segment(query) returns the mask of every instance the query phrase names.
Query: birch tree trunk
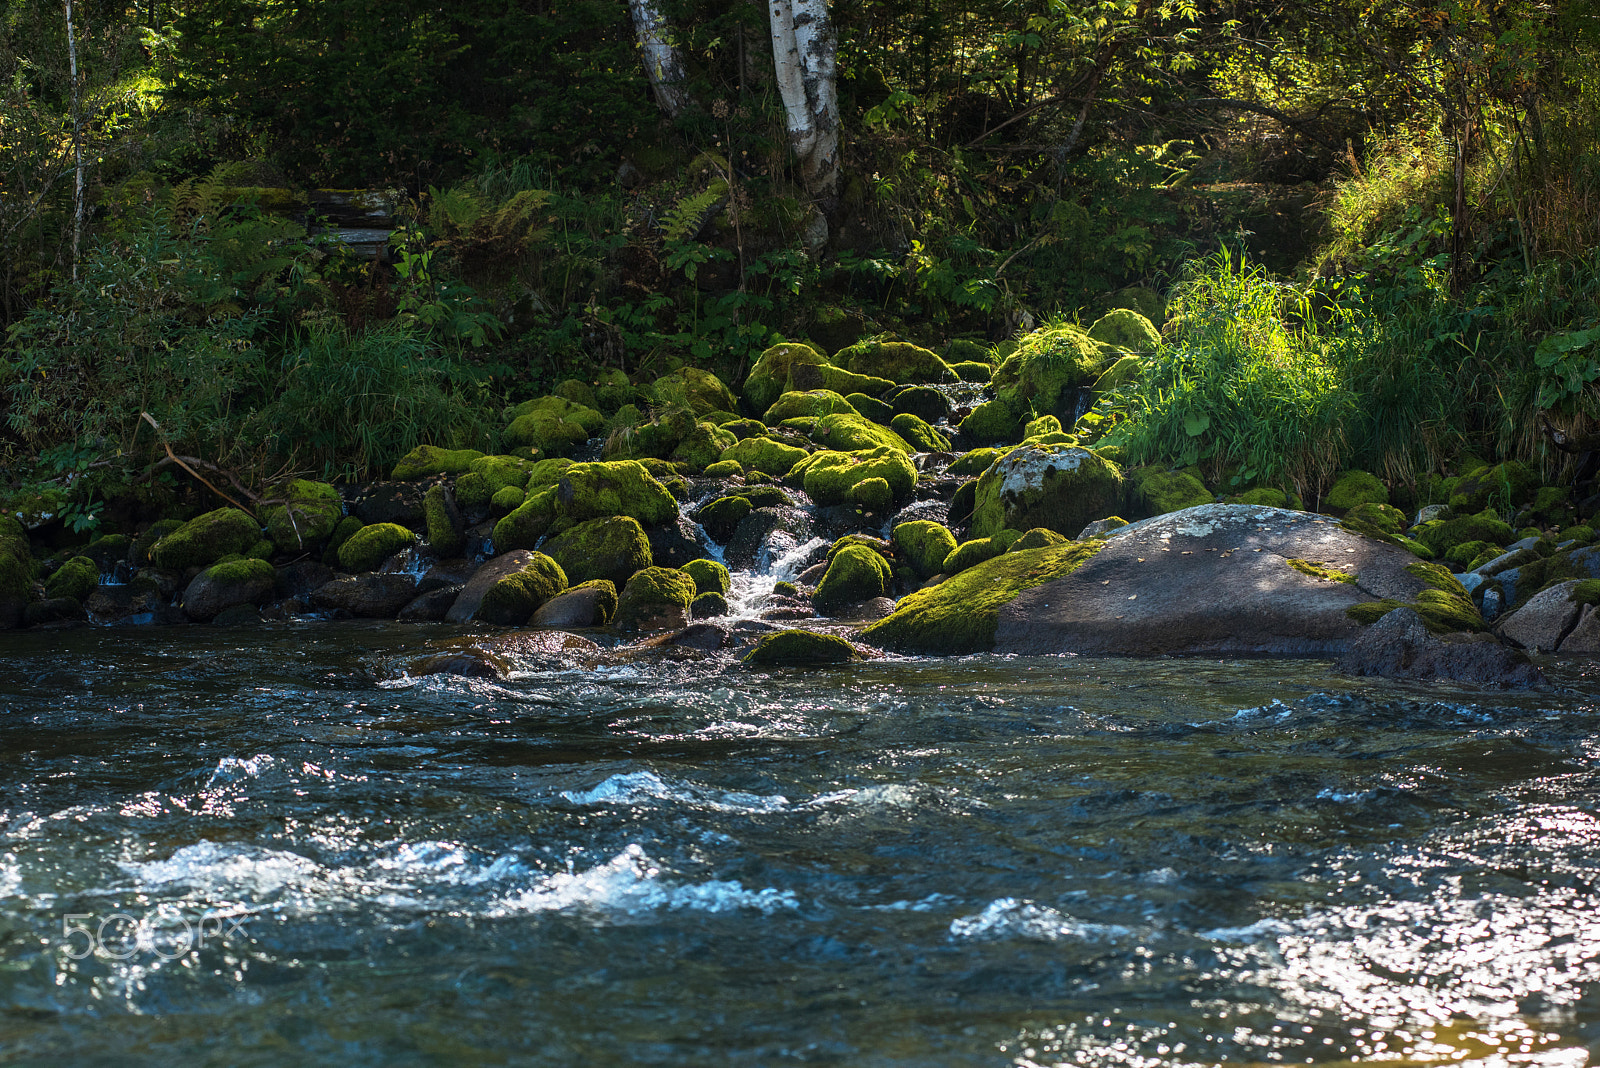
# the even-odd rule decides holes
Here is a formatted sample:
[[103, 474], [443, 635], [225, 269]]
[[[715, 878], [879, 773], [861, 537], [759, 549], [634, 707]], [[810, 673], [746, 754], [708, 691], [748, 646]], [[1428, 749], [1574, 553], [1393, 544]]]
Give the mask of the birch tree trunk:
[[671, 26], [655, 0], [629, 0], [630, 10], [645, 69], [659, 107], [670, 118], [676, 118], [689, 103], [689, 96], [683, 86], [685, 75], [683, 62], [671, 40]]
[[839, 175], [839, 133], [836, 85], [836, 36], [828, 13], [827, 0], [770, 0], [770, 22], [776, 79], [784, 106], [790, 144], [799, 162], [802, 183], [810, 195], [828, 203], [836, 193]]

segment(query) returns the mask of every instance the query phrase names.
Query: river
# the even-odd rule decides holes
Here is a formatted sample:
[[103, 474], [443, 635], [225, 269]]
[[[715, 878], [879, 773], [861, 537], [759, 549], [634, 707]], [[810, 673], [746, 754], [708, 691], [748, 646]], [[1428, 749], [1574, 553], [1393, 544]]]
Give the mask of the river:
[[1174, 1065], [1401, 1060], [1414, 1064], [1581, 1065], [1600, 1044], [1600, 727], [1595, 670], [1553, 666], [1554, 693], [1509, 695], [1334, 677], [1323, 662], [1039, 658], [887, 659], [834, 669], [750, 671], [731, 659], [680, 653], [582, 663], [525, 662], [505, 681], [405, 675], [418, 650], [464, 632], [442, 626], [311, 622], [244, 628], [94, 628], [0, 635], [0, 1062], [53, 1065]]

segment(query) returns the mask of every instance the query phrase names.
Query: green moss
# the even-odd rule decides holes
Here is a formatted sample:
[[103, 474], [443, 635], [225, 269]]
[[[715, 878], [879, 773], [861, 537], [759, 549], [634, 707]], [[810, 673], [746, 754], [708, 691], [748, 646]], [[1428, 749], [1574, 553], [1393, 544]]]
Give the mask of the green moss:
[[1320, 580], [1351, 584], [1357, 583], [1357, 575], [1352, 572], [1346, 572], [1333, 567], [1302, 558], [1286, 558], [1285, 563], [1290, 567], [1304, 574]]
[[1346, 609], [1346, 615], [1367, 626], [1397, 607], [1409, 607], [1416, 611], [1430, 632], [1437, 634], [1456, 632], [1480, 632], [1489, 629], [1466, 590], [1445, 567], [1436, 563], [1420, 561], [1406, 566], [1406, 571], [1426, 584], [1411, 604], [1392, 599], [1361, 603]]
[[885, 480], [896, 500], [910, 495], [916, 484], [916, 469], [905, 454], [890, 447], [852, 452], [822, 451], [813, 454], [791, 471], [791, 479], [798, 473], [806, 493], [820, 506], [851, 503], [851, 490], [857, 483], [873, 478]]
[[889, 428], [911, 445], [916, 452], [945, 452], [950, 450], [951, 446], [950, 440], [924, 420], [916, 415], [908, 413], [902, 413], [892, 417]]
[[792, 582], [781, 580], [774, 583], [773, 593], [781, 596], [794, 597], [798, 596], [799, 591], [796, 585]]
[[1585, 546], [1594, 542], [1596, 535], [1592, 527], [1584, 524], [1563, 529], [1557, 538], [1557, 542], [1572, 541], [1578, 546]]
[[1352, 470], [1340, 475], [1324, 499], [1325, 506], [1338, 512], [1344, 512], [1366, 503], [1388, 503], [1388, 490], [1378, 478], [1366, 471]]
[[566, 575], [555, 561], [543, 553], [534, 553], [529, 561], [518, 571], [503, 577], [486, 591], [474, 619], [500, 625], [519, 626], [525, 624], [536, 610], [548, 600], [566, 590], [568, 586]]
[[1096, 341], [1147, 354], [1155, 351], [1160, 346], [1160, 336], [1150, 320], [1135, 310], [1120, 308], [1111, 311], [1097, 320], [1088, 330], [1088, 336]]
[[1400, 535], [1407, 527], [1406, 516], [1401, 510], [1389, 504], [1376, 502], [1366, 502], [1351, 508], [1344, 517], [1346, 524], [1358, 524], [1376, 529], [1390, 535]]
[[1471, 513], [1494, 507], [1507, 512], [1531, 500], [1539, 487], [1539, 478], [1531, 468], [1519, 461], [1510, 461], [1492, 466], [1482, 467], [1458, 480], [1447, 501], [1456, 513]]
[[1140, 357], [1132, 355], [1125, 355], [1118, 358], [1098, 376], [1090, 388], [1095, 393], [1103, 393], [1136, 381], [1142, 373], [1144, 364]]
[[635, 389], [624, 372], [619, 369], [610, 369], [599, 373], [594, 384], [594, 392], [598, 409], [604, 412], [612, 413], [635, 400]]
[[843, 396], [828, 389], [818, 389], [805, 392], [785, 392], [764, 412], [763, 421], [770, 426], [779, 425], [783, 420], [795, 418], [814, 418], [837, 413], [858, 414]]
[[615, 625], [622, 630], [636, 630], [654, 620], [669, 616], [677, 609], [685, 614], [697, 592], [695, 580], [683, 571], [671, 568], [651, 567], [637, 572], [628, 582], [619, 598]]
[[791, 367], [794, 363], [826, 364], [830, 362], [823, 354], [808, 344], [797, 342], [786, 342], [768, 347], [750, 370], [743, 387], [744, 397], [750, 408], [756, 411], [764, 411], [773, 404], [784, 390], [789, 379]]
[[544, 453], [554, 455], [569, 454], [584, 445], [591, 436], [598, 435], [605, 426], [605, 417], [597, 410], [574, 404], [564, 398], [549, 396], [526, 402], [515, 407], [508, 414], [511, 421], [505, 432], [505, 439], [510, 445], [535, 447]]
[[348, 516], [342, 519], [329, 539], [323, 554], [323, 562], [331, 566], [337, 565], [337, 552], [350, 538], [365, 525], [356, 516]]
[[737, 400], [725, 384], [711, 372], [698, 368], [686, 366], [656, 380], [652, 388], [659, 405], [686, 407], [698, 417], [716, 411], [731, 411], [737, 408]]
[[1463, 570], [1470, 570], [1469, 562], [1491, 550], [1498, 554], [1501, 550], [1491, 543], [1481, 540], [1476, 540], [1457, 544], [1449, 549], [1444, 555], [1445, 560]]
[[590, 384], [578, 379], [570, 378], [559, 383], [552, 392], [556, 396], [563, 398], [574, 404], [598, 410], [601, 406], [594, 390]]
[[1516, 540], [1510, 526], [1493, 513], [1486, 511], [1478, 514], [1428, 522], [1412, 530], [1415, 539], [1428, 547], [1436, 556], [1447, 553], [1454, 546], [1467, 541], [1483, 541], [1504, 546]]
[[947, 555], [940, 568], [941, 572], [947, 575], [953, 575], [969, 569], [1006, 552], [1007, 548], [1003, 543], [987, 537], [967, 540], [961, 543]]
[[768, 429], [764, 423], [756, 419], [736, 419], [725, 423], [719, 424], [720, 428], [734, 434], [739, 441], [743, 441], [747, 439], [764, 437]]
[[1002, 453], [997, 449], [984, 447], [972, 450], [964, 454], [946, 468], [946, 475], [973, 476], [982, 475]]
[[527, 493], [524, 501], [495, 524], [492, 537], [495, 550], [501, 553], [516, 549], [533, 549], [548, 531], [557, 516], [557, 486], [544, 486]]
[[885, 479], [876, 477], [862, 479], [851, 486], [848, 492], [849, 502], [866, 515], [877, 515], [889, 509], [894, 502], [894, 491]]
[[844, 399], [863, 417], [876, 424], [887, 426], [891, 423], [895, 415], [893, 406], [879, 399], [860, 393], [850, 393]]
[[414, 449], [399, 460], [392, 470], [390, 478], [399, 481], [410, 481], [437, 475], [451, 475], [463, 473], [468, 470], [472, 461], [484, 455], [472, 449], [449, 450], [423, 444]]
[[507, 487], [526, 488], [534, 462], [508, 455], [490, 455], [473, 460], [467, 472], [457, 478], [454, 488], [458, 502], [465, 507], [472, 508], [490, 502], [499, 491]]
[[634, 426], [622, 427], [613, 431], [608, 438], [602, 452], [602, 457], [607, 460], [619, 460], [655, 458], [663, 460], [696, 431], [698, 424], [689, 408], [674, 407], [657, 411], [652, 419]]
[[884, 648], [913, 653], [942, 654], [974, 653], [993, 649], [1000, 608], [1026, 590], [1070, 574], [1098, 551], [1099, 542], [1071, 542], [1061, 545], [1000, 555], [956, 574], [941, 584], [911, 594], [900, 601], [894, 613], [862, 631], [863, 639]]
[[835, 413], [817, 419], [809, 434], [813, 442], [824, 448], [839, 451], [851, 451], [889, 447], [909, 455], [916, 451], [908, 442], [893, 431], [854, 414]]
[[262, 560], [270, 560], [276, 551], [276, 547], [270, 539], [261, 538], [244, 554], [249, 557]]
[[692, 578], [699, 594], [711, 592], [726, 595], [731, 587], [731, 579], [727, 567], [717, 561], [701, 558], [690, 561], [682, 566], [681, 570]]
[[999, 400], [1014, 416], [1053, 414], [1065, 418], [1071, 416], [1077, 390], [1094, 384], [1107, 361], [1101, 347], [1079, 327], [1070, 324], [1039, 329], [1021, 339], [1017, 353], [1005, 360], [996, 370], [991, 383]]
[[635, 572], [652, 565], [653, 560], [648, 537], [635, 519], [623, 515], [588, 520], [548, 540], [541, 550], [560, 565], [569, 582], [584, 582], [594, 579], [608, 579], [621, 588]]
[[1031, 438], [1054, 433], [1062, 433], [1064, 429], [1059, 419], [1053, 415], [1045, 415], [1025, 423], [1023, 430], [1024, 438]]
[[45, 593], [47, 598], [69, 597], [82, 602], [99, 583], [99, 568], [91, 558], [82, 555], [72, 557], [61, 565], [45, 582]]
[[263, 581], [272, 582], [275, 571], [269, 562], [256, 558], [236, 558], [218, 562], [202, 572], [211, 581], [233, 584], [244, 584]]
[[699, 422], [678, 444], [671, 454], [671, 460], [688, 465], [693, 471], [701, 471], [718, 462], [723, 452], [736, 444], [738, 440], [735, 435], [706, 422]]
[[706, 477], [724, 479], [738, 477], [743, 474], [743, 466], [736, 460], [719, 460], [707, 466], [703, 472]]
[[906, 561], [919, 578], [926, 579], [941, 571], [945, 560], [957, 547], [957, 542], [952, 532], [943, 525], [927, 520], [917, 520], [897, 524], [892, 530], [892, 541], [898, 556]]
[[333, 533], [343, 515], [343, 503], [336, 488], [330, 484], [296, 479], [279, 488], [274, 495], [282, 499], [282, 504], [264, 506], [261, 510], [267, 533], [276, 547], [286, 553], [298, 552], [322, 543]]
[[1134, 469], [1127, 474], [1127, 502], [1130, 513], [1138, 517], [1155, 516], [1214, 502], [1215, 498], [1197, 478], [1186, 472], [1165, 470], [1154, 466]]
[[446, 495], [448, 491], [443, 484], [435, 484], [428, 489], [424, 496], [423, 505], [426, 527], [426, 541], [431, 552], [440, 557], [454, 557], [460, 553], [465, 543], [464, 531], [451, 521]]
[[1580, 581], [1574, 586], [1569, 595], [1569, 602], [1581, 605], [1600, 605], [1600, 579], [1587, 579]]
[[750, 437], [739, 441], [722, 452], [720, 460], [737, 462], [745, 472], [759, 471], [776, 476], [783, 476], [808, 455], [804, 449], [782, 443], [766, 437]]
[[617, 587], [612, 581], [604, 579], [597, 579], [580, 583], [569, 588], [568, 592], [596, 590], [595, 605], [599, 625], [608, 625], [615, 619], [617, 605]]
[[697, 594], [691, 603], [689, 611], [691, 619], [708, 619], [727, 615], [729, 610], [728, 602], [724, 594], [713, 591], [708, 591]]
[[971, 441], [988, 444], [1020, 441], [1023, 421], [1008, 405], [999, 400], [991, 400], [979, 405], [962, 421], [959, 427], [960, 433]]
[[574, 463], [562, 475], [557, 493], [557, 501], [561, 515], [576, 521], [613, 516], [630, 516], [646, 526], [654, 526], [676, 518], [679, 506], [672, 494], [637, 461]]
[[1117, 509], [1123, 497], [1122, 479], [1117, 467], [1090, 450], [1072, 446], [1028, 444], [1009, 451], [980, 477], [977, 484], [971, 532], [979, 539], [1005, 528], [1023, 530], [1042, 526], [1073, 538], [1088, 523]]
[[1023, 533], [1009, 548], [1007, 552], [1016, 552], [1049, 547], [1066, 543], [1072, 540], [1054, 531], [1044, 528], [1034, 528]]
[[1282, 508], [1287, 506], [1288, 502], [1287, 496], [1283, 490], [1271, 487], [1257, 487], [1231, 497], [1232, 503]]
[[231, 553], [243, 554], [260, 538], [261, 528], [257, 521], [245, 512], [232, 508], [222, 508], [196, 517], [160, 539], [150, 550], [151, 561], [159, 568], [180, 571], [192, 567], [204, 567]]
[[496, 515], [503, 516], [513, 511], [524, 503], [527, 498], [527, 491], [515, 486], [505, 486], [494, 494], [490, 500], [491, 512]]
[[961, 381], [975, 383], [987, 383], [992, 375], [992, 365], [986, 362], [967, 360], [953, 362], [947, 361], [948, 365]]
[[784, 630], [763, 636], [743, 659], [744, 664], [755, 666], [816, 666], [846, 663], [859, 657], [848, 641], [840, 637], [800, 630]]
[[[992, 348], [980, 342], [969, 338], [956, 338], [950, 340], [940, 354], [941, 358], [953, 368], [957, 362], [977, 362], [989, 367], [992, 355]], [[988, 381], [987, 376], [976, 381]]]
[[374, 570], [393, 554], [413, 545], [416, 540], [415, 535], [405, 527], [391, 523], [378, 523], [362, 527], [338, 548], [337, 557], [341, 567], [350, 572], [362, 572]]
[[883, 341], [867, 339], [838, 352], [833, 362], [853, 372], [891, 380], [897, 383], [936, 383], [956, 380], [956, 376], [938, 355], [929, 350], [907, 342]]
[[834, 553], [811, 601], [819, 613], [829, 614], [844, 607], [888, 594], [892, 575], [889, 565], [879, 553], [864, 545], [848, 545]]
[[796, 364], [791, 367], [786, 389], [797, 391], [820, 389], [831, 391], [841, 396], [856, 393], [876, 397], [893, 387], [895, 383], [887, 379], [868, 375], [858, 374], [830, 364]]

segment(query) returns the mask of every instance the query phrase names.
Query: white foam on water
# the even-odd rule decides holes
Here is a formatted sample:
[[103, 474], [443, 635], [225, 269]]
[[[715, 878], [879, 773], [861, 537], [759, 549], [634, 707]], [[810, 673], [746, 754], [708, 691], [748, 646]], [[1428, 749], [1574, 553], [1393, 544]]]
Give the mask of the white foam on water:
[[1197, 932], [1199, 937], [1211, 941], [1237, 943], [1253, 943], [1294, 933], [1295, 928], [1289, 923], [1271, 918], [1264, 918], [1251, 924], [1237, 927], [1221, 927]]
[[256, 754], [248, 758], [224, 757], [219, 760], [206, 781], [206, 788], [212, 788], [258, 777], [275, 763], [274, 758], [268, 754]]
[[981, 913], [952, 920], [949, 931], [952, 938], [971, 940], [992, 940], [1023, 939], [1048, 942], [1075, 941], [1089, 942], [1112, 941], [1133, 934], [1132, 929], [1121, 925], [1096, 924], [1082, 921], [1051, 908], [1015, 898], [1002, 898], [990, 903]]
[[687, 910], [715, 913], [752, 909], [768, 914], [800, 908], [793, 892], [767, 888], [750, 891], [737, 881], [719, 880], [677, 884], [664, 880], [661, 870], [637, 844], [632, 844], [608, 862], [585, 871], [547, 876], [528, 889], [505, 898], [489, 911], [489, 915], [510, 915], [543, 912], [595, 912], [634, 917], [657, 912]]
[[655, 801], [682, 802], [726, 812], [771, 812], [789, 808], [789, 800], [781, 795], [760, 795], [737, 791], [721, 791], [686, 783], [668, 783], [649, 770], [612, 775], [588, 791], [563, 791], [561, 797], [569, 803], [581, 805], [638, 804]]
[[309, 859], [290, 852], [246, 846], [228, 845], [208, 841], [180, 848], [167, 859], [141, 862], [120, 862], [119, 867], [146, 886], [184, 886], [210, 894], [239, 893], [255, 896], [268, 896], [286, 888], [304, 885], [317, 879], [321, 871], [320, 866]]

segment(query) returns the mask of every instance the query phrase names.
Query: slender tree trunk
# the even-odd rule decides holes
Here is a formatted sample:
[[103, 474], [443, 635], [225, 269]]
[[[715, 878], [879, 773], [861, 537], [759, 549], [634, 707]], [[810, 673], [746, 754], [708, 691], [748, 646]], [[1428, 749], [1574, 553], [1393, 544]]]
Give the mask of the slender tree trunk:
[[644, 66], [659, 107], [670, 118], [678, 117], [691, 100], [684, 87], [685, 73], [683, 62], [672, 41], [670, 24], [655, 0], [629, 0], [629, 5]]
[[838, 187], [840, 138], [836, 89], [836, 38], [825, 0], [770, 0], [770, 22], [776, 79], [784, 107], [789, 141], [800, 165], [801, 181], [808, 193], [830, 208]]
[[77, 279], [80, 249], [84, 218], [85, 170], [82, 145], [82, 121], [80, 97], [80, 82], [77, 58], [72, 0], [64, 0], [71, 87], [71, 109], [72, 137], [75, 161], [75, 183], [71, 272], [73, 280]]

